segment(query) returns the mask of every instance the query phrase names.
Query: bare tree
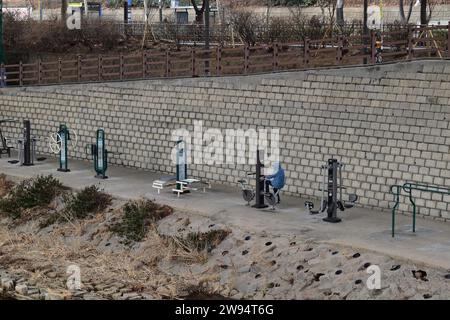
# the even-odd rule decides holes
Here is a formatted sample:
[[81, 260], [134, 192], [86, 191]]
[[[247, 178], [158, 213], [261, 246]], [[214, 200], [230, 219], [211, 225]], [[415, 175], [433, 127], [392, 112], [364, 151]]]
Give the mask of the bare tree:
[[405, 15], [404, 4], [404, 0], [399, 0], [399, 6], [400, 18], [403, 24], [404, 23], [408, 23], [411, 17], [412, 11], [416, 0], [407, 0], [408, 6], [408, 11], [407, 15]]
[[368, 0], [364, 0], [363, 7], [363, 35], [367, 36], [369, 34], [369, 30], [367, 25], [368, 19]]
[[430, 21], [436, 5], [438, 1], [436, 0], [420, 0], [420, 24], [423, 25], [427, 25]]
[[198, 1], [196, 0], [191, 0], [192, 5], [193, 5], [196, 16], [196, 17], [195, 21], [200, 24], [203, 23], [203, 17], [206, 7], [206, 1], [204, 0], [202, 0], [202, 6], [199, 8], [196, 2]]
[[430, 21], [432, 16], [433, 11], [434, 13], [435, 5], [436, 7], [438, 1], [436, 0], [430, 0], [426, 1], [428, 2], [428, 8], [427, 25]]
[[243, 8], [237, 8], [237, 9], [230, 11], [230, 15], [231, 21], [233, 28], [237, 33], [242, 42], [250, 46], [255, 46], [257, 39], [257, 35], [256, 30], [261, 26], [262, 22], [253, 11], [247, 10]]
[[144, 0], [144, 18], [145, 24], [144, 29], [141, 46], [141, 49], [144, 49], [146, 43], [147, 37], [148, 32], [150, 31], [152, 35], [154, 41], [156, 41], [156, 38], [151, 22], [153, 19], [153, 17], [159, 9], [159, 3], [157, 8], [157, 6], [153, 4], [153, 0]]
[[321, 10], [322, 14], [323, 17], [329, 20], [330, 25], [333, 25], [334, 23], [336, 10], [336, 6], [337, 4], [335, 0], [318, 0], [317, 3]]
[[329, 36], [331, 36], [335, 22], [335, 18], [336, 8], [337, 2], [334, 0], [318, 0], [317, 3], [319, 6], [322, 12], [323, 19], [326, 20], [322, 23], [324, 23], [328, 22], [328, 26], [323, 36], [325, 38]]
[[427, 7], [427, 0], [421, 0], [420, 5], [420, 24], [422, 25], [426, 25], [428, 24]]
[[64, 20], [65, 21], [67, 17], [68, 1], [69, 0], [61, 0], [61, 14], [62, 20]]
[[337, 0], [336, 3], [336, 16], [337, 22], [339, 25], [343, 25], [345, 21], [344, 16], [344, 0]]

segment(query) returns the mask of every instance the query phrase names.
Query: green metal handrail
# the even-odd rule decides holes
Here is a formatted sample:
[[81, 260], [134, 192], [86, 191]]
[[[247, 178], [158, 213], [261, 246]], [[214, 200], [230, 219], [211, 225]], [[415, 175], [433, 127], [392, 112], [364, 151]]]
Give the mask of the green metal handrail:
[[413, 233], [416, 229], [416, 204], [413, 197], [412, 191], [414, 190], [433, 193], [450, 195], [450, 188], [447, 188], [438, 186], [419, 183], [413, 183], [407, 182], [402, 185], [392, 185], [389, 192], [393, 194], [395, 203], [392, 209], [392, 238], [395, 234], [395, 213], [399, 206], [401, 192], [402, 190], [409, 195], [409, 200], [413, 207]]

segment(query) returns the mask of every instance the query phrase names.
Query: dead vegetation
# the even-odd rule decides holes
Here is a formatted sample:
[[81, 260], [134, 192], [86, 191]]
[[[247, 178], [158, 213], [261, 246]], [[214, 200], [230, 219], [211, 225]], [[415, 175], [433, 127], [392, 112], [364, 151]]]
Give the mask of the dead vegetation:
[[[100, 238], [108, 238], [109, 229], [100, 227], [93, 240], [84, 242], [81, 237], [86, 229], [94, 226], [99, 227], [99, 222], [105, 220], [104, 214], [99, 214], [92, 218], [74, 221], [70, 224], [59, 224], [49, 233], [38, 236], [20, 233], [0, 226], [0, 265], [8, 266], [9, 271], [20, 274], [48, 291], [56, 294], [62, 298], [69, 299], [73, 294], [66, 289], [65, 282], [67, 278], [66, 271], [68, 266], [74, 264], [81, 267], [83, 290], [103, 295], [107, 298], [114, 298], [102, 292], [101, 285], [108, 284], [119, 288], [126, 287], [136, 292], [149, 294], [156, 299], [171, 299], [189, 296], [200, 292], [205, 295], [216, 294], [219, 290], [217, 283], [218, 276], [213, 274], [197, 275], [187, 274], [175, 275], [167, 272], [159, 267], [159, 263], [164, 260], [173, 261], [176, 254], [175, 247], [170, 246], [167, 237], [162, 236], [153, 228], [146, 233], [145, 239], [136, 250], [118, 249], [111, 251], [99, 250], [94, 240]], [[186, 260], [194, 261], [196, 256]], [[189, 256], [185, 251], [184, 256]], [[68, 242], [68, 238], [74, 239]]]
[[[24, 224], [26, 232], [16, 229], [18, 223], [0, 225], [0, 266], [6, 266], [10, 272], [25, 277], [29, 283], [44, 289], [49, 293], [64, 299], [71, 299], [73, 293], [66, 289], [67, 269], [70, 265], [78, 265], [82, 272], [83, 290], [113, 299], [112, 293], [101, 288], [105, 283], [116, 288], [128, 288], [134, 292], [145, 294], [157, 299], [178, 298], [200, 294], [206, 296], [219, 293], [218, 275], [213, 272], [197, 275], [183, 273], [175, 275], [160, 268], [161, 261], [189, 263], [203, 263], [207, 261], [209, 251], [220, 243], [230, 232], [223, 230], [214, 230], [207, 232], [192, 232], [184, 237], [173, 237], [160, 234], [156, 227], [157, 222], [173, 213], [173, 208], [158, 204], [146, 199], [126, 202], [123, 206], [118, 200], [116, 209], [112, 208], [106, 212], [113, 200], [111, 196], [103, 192], [96, 186], [91, 186], [75, 193], [68, 192], [58, 181], [50, 176], [27, 180], [13, 187], [3, 175], [0, 179], [0, 188], [10, 191], [3, 200], [17, 203], [18, 199], [24, 200], [19, 217], [7, 213], [10, 219]], [[114, 244], [110, 251], [100, 243], [110, 242], [117, 243], [117, 235], [122, 237], [127, 244], [140, 243], [131, 250], [125, 246]], [[43, 216], [47, 217], [40, 226], [54, 224], [53, 228], [40, 232], [33, 222]], [[111, 228], [111, 221], [115, 222]]]
[[14, 183], [7, 178], [5, 174], [0, 174], [0, 199], [7, 195], [12, 189], [14, 185]]
[[208, 254], [222, 242], [231, 232], [230, 230], [216, 229], [218, 230], [211, 230], [207, 232], [190, 232], [185, 237], [179, 236], [172, 236], [168, 238], [172, 253], [171, 258], [174, 260], [190, 263], [205, 263], [208, 259]]
[[35, 178], [27, 179], [21, 182], [9, 191], [7, 195], [0, 199], [0, 212], [9, 217], [16, 219], [20, 218], [24, 210], [40, 207], [45, 207], [51, 204], [54, 199], [64, 191], [62, 184], [50, 175], [48, 176], [38, 176]]
[[154, 226], [156, 222], [168, 216], [173, 213], [173, 209], [171, 207], [164, 205], [160, 205], [152, 201], [146, 199], [142, 199], [137, 201], [128, 201], [123, 207], [123, 217], [121, 221], [111, 226], [111, 231], [118, 234], [120, 237], [124, 238], [124, 243], [128, 245], [141, 241], [145, 238], [148, 230]]
[[43, 228], [58, 222], [67, 222], [79, 219], [84, 219], [89, 216], [92, 216], [100, 212], [103, 212], [112, 202], [112, 197], [108, 194], [101, 191], [99, 187], [95, 185], [92, 185], [74, 194], [70, 193], [63, 194], [62, 200], [64, 204], [64, 209], [58, 211], [50, 215], [40, 223], [40, 227]]
[[20, 60], [25, 61], [34, 60], [38, 55], [45, 54], [62, 54], [66, 55], [69, 52], [74, 55], [80, 54], [99, 53], [110, 52], [114, 50], [126, 52], [131, 46], [139, 49], [139, 40], [131, 38], [127, 39], [120, 31], [117, 24], [107, 21], [96, 19], [83, 19], [81, 30], [69, 30], [66, 25], [65, 21], [61, 22], [55, 18], [51, 20], [40, 22], [31, 18], [25, 19], [20, 19], [15, 13], [4, 13], [4, 32], [5, 36], [4, 43], [7, 54], [7, 63], [10, 64], [16, 63]]

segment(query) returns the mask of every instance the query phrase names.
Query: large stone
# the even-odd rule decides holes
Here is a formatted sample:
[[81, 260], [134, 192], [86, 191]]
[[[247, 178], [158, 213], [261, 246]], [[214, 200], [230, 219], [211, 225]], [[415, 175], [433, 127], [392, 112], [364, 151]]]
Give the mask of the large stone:
[[28, 294], [28, 287], [27, 285], [22, 283], [23, 284], [19, 284], [15, 286], [15, 290], [18, 294], [23, 295], [24, 295], [24, 296]]
[[13, 279], [9, 278], [2, 278], [1, 281], [1, 285], [4, 290], [9, 291], [10, 291], [14, 290], [15, 286], [15, 283]]
[[46, 294], [45, 292], [45, 300], [63, 300], [65, 299], [63, 295], [58, 293], [51, 292], [47, 292]]

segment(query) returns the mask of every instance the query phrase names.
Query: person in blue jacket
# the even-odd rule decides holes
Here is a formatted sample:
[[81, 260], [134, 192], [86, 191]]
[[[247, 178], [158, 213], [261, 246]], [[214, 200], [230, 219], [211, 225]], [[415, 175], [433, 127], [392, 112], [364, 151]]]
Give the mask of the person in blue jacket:
[[[271, 185], [275, 193], [276, 193], [284, 187], [285, 183], [285, 172], [280, 163], [278, 162], [274, 162], [272, 166], [273, 172], [272, 174], [265, 177], [266, 181], [266, 190], [268, 190]], [[278, 200], [278, 204], [281, 201], [279, 193], [277, 194]]]

